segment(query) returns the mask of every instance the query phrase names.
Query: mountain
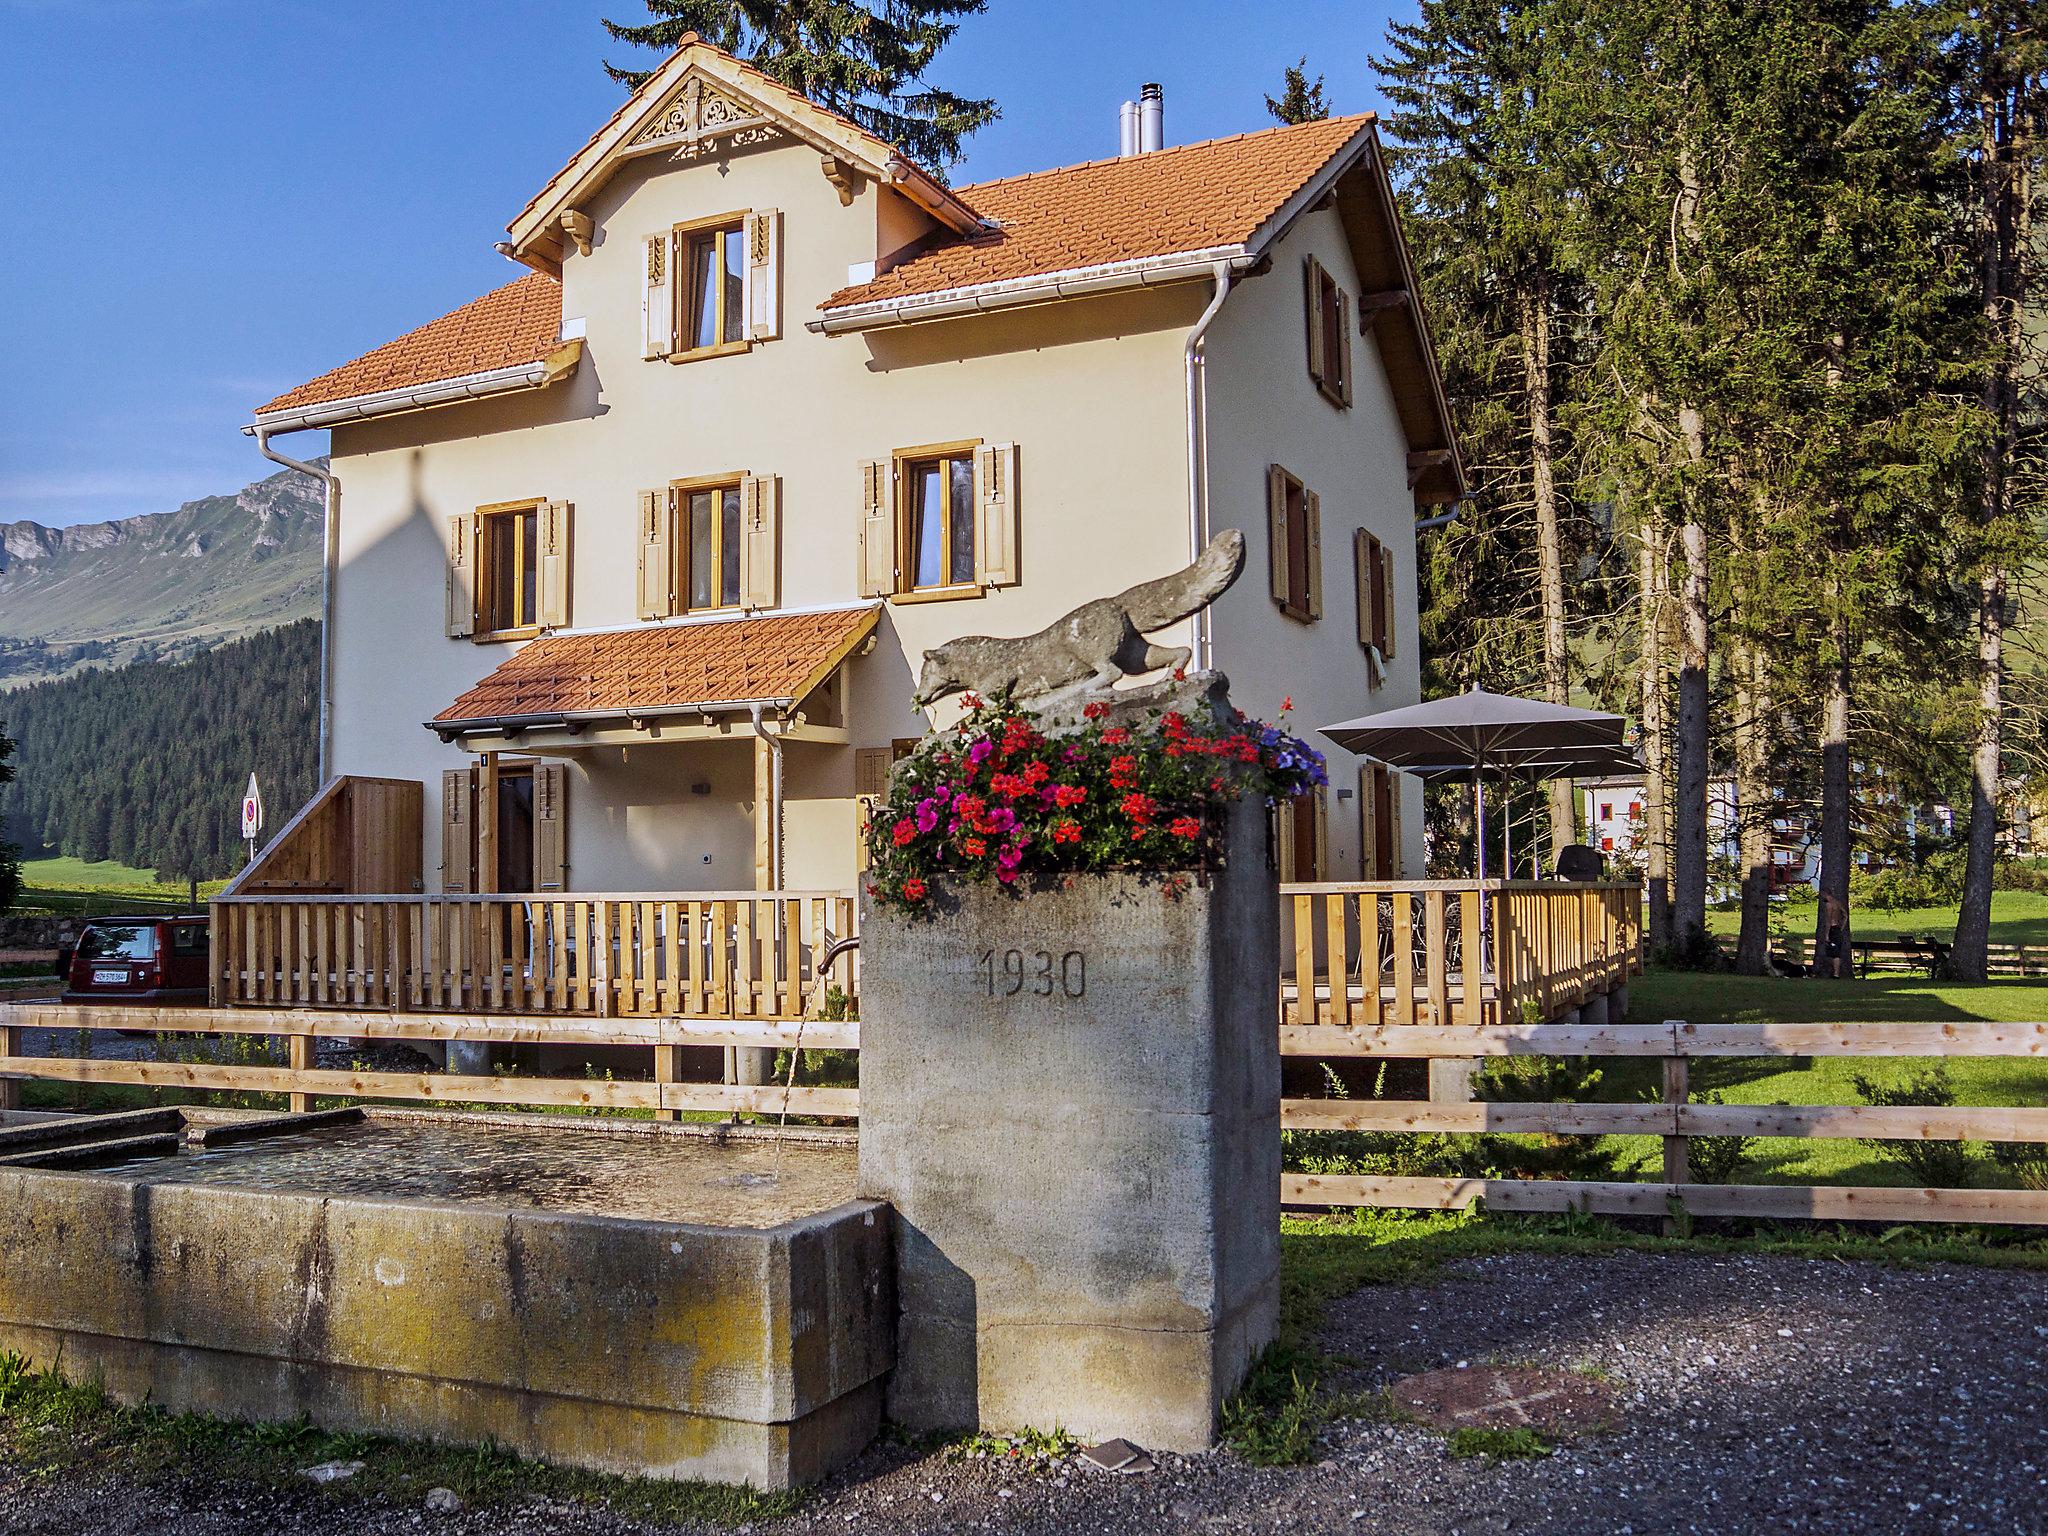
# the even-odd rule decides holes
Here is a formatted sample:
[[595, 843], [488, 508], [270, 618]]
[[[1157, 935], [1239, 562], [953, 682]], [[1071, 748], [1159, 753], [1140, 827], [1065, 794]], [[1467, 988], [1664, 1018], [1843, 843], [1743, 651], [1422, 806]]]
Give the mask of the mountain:
[[318, 615], [323, 502], [320, 482], [294, 471], [283, 471], [234, 493], [188, 502], [175, 511], [57, 529], [30, 522], [0, 523], [0, 689], [65, 676], [88, 664], [185, 659], [241, 636]]

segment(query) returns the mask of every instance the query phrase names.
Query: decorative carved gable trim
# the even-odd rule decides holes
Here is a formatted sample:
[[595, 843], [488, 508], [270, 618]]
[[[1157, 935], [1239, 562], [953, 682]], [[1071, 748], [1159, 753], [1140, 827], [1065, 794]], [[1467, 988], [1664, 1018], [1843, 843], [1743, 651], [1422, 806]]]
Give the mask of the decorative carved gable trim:
[[667, 101], [628, 143], [628, 154], [674, 146], [689, 153], [689, 159], [709, 141], [723, 139], [739, 146], [777, 141], [783, 134], [758, 104], [731, 94], [694, 72], [686, 76]]

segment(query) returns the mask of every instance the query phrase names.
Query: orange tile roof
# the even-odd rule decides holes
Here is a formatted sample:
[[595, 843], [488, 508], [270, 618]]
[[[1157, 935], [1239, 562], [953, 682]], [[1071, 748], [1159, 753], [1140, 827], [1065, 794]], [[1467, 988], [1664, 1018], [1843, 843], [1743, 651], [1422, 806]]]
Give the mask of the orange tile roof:
[[811, 613], [775, 613], [740, 619], [646, 627], [599, 633], [546, 635], [529, 643], [435, 717], [435, 724], [480, 724], [523, 719], [615, 715], [680, 709], [696, 705], [796, 700], [811, 692], [875, 625], [879, 610], [871, 606]]
[[561, 310], [560, 283], [537, 272], [522, 277], [258, 407], [258, 415], [431, 383], [539, 361], [560, 344]]
[[1367, 114], [1283, 127], [962, 187], [958, 196], [999, 228], [987, 236], [944, 242], [862, 285], [842, 289], [823, 302], [826, 309], [934, 293], [954, 288], [1243, 243], [1374, 119]]

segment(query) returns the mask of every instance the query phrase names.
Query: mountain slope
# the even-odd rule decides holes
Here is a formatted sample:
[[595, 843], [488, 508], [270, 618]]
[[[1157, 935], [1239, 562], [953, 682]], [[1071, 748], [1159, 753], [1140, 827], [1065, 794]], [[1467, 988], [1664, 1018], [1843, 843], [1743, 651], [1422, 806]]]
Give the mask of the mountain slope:
[[0, 689], [65, 675], [88, 663], [112, 664], [139, 659], [182, 659], [246, 634], [317, 615], [323, 506], [319, 482], [297, 472], [283, 471], [236, 493], [192, 501], [171, 512], [53, 530], [32, 522], [0, 523]]

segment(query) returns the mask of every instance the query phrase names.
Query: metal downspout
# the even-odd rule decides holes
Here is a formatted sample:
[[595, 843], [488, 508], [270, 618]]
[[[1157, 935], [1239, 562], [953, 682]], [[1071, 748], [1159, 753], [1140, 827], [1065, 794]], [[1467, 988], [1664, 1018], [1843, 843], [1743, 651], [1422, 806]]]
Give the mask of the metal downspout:
[[332, 771], [333, 616], [334, 574], [338, 558], [338, 518], [341, 487], [338, 478], [329, 470], [281, 454], [270, 446], [268, 429], [258, 426], [254, 432], [259, 451], [267, 460], [322, 481], [325, 491], [322, 561], [318, 731], [316, 788], [327, 783]]
[[[1209, 539], [1208, 520], [1206, 429], [1206, 363], [1201, 351], [1208, 331], [1234, 286], [1235, 273], [1229, 261], [1219, 261], [1213, 266], [1215, 286], [1212, 299], [1187, 336], [1184, 353], [1188, 443], [1190, 564], [1199, 558]], [[1208, 611], [1204, 608], [1191, 621], [1195, 667], [1203, 671], [1211, 667], [1213, 660]]]

